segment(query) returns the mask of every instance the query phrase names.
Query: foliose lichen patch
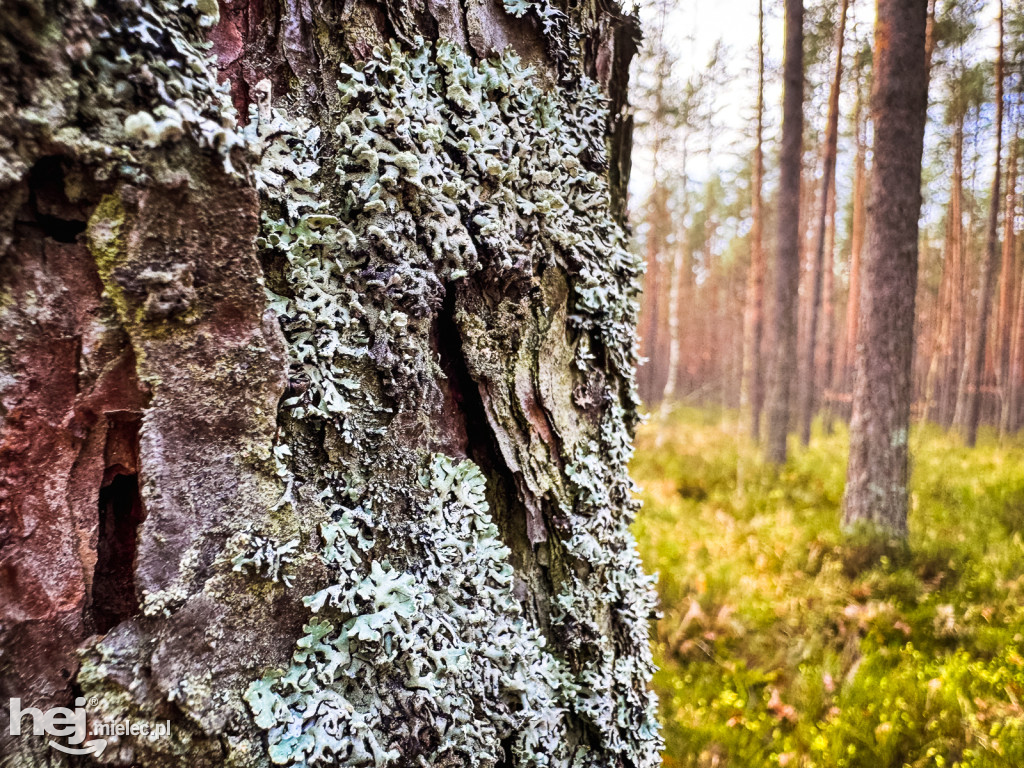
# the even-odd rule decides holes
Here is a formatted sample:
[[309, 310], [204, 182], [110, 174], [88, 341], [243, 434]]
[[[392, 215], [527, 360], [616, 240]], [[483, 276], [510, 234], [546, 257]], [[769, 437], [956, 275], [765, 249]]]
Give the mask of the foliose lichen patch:
[[[635, 403], [633, 368], [638, 263], [610, 215], [604, 169], [605, 106], [597, 86], [584, 78], [562, 95], [541, 89], [513, 55], [476, 63], [454, 45], [420, 43], [410, 52], [395, 45], [357, 66], [342, 65], [338, 74], [341, 111], [327, 124], [306, 119], [288, 99], [254, 105], [246, 136], [262, 153], [256, 177], [265, 201], [261, 245], [280, 272], [268, 295], [288, 339], [294, 394], [285, 401], [285, 444], [322, 433], [328, 463], [317, 477], [287, 449], [279, 457], [279, 473], [288, 488], [282, 502], [303, 509], [303, 498], [315, 498], [331, 519], [320, 526], [321, 555], [335, 581], [304, 599], [312, 615], [289, 666], [254, 681], [246, 696], [258, 724], [268, 732], [271, 758], [279, 764], [433, 765], [456, 757], [461, 764], [489, 766], [501, 763], [506, 746], [521, 765], [653, 765], [659, 745], [653, 698], [646, 686], [652, 669], [646, 629], [654, 598], [627, 527], [636, 508], [627, 471]], [[551, 625], [543, 632], [513, 595], [514, 574], [500, 532], [488, 514], [484, 477], [473, 462], [434, 453], [417, 461], [389, 456], [389, 429], [402, 411], [437, 410], [442, 378], [431, 334], [447, 292], [469, 283], [525, 284], [554, 266], [573, 278], [566, 332], [574, 342], [578, 408], [595, 414], [592, 428], [558, 436], [565, 480], [551, 498], [558, 548], [568, 565], [556, 578]], [[392, 470], [387, 483], [379, 481], [382, 465]], [[295, 496], [302, 484], [318, 489]]]

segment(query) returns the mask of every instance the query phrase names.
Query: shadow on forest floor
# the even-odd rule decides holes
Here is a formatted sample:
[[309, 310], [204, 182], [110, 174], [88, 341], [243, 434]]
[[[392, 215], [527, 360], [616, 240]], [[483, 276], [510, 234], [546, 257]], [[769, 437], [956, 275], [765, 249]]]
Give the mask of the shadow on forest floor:
[[654, 418], [641, 429], [632, 469], [645, 505], [634, 528], [647, 569], [660, 571], [659, 589], [664, 615], [653, 636], [659, 671], [655, 678], [667, 740], [666, 767], [887, 768], [911, 765], [1024, 768], [1024, 440], [1001, 446], [984, 434], [973, 451], [932, 427], [916, 427], [912, 434], [912, 486], [909, 551], [856, 572], [855, 552], [845, 549], [838, 527], [848, 439], [842, 427], [829, 437], [816, 430], [810, 449], [795, 448], [787, 467], [777, 474], [764, 464], [732, 415], [681, 409], [662, 421]]

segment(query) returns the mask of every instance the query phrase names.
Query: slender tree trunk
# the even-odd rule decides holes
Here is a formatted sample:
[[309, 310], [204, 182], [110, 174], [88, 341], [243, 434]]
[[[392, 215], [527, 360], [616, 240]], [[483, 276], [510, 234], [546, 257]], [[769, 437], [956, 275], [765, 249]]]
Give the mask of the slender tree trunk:
[[861, 295], [861, 318], [851, 428], [851, 446], [843, 508], [843, 524], [846, 531], [866, 526], [900, 538], [907, 534], [908, 439], [913, 355], [913, 335], [918, 249], [918, 220], [921, 204], [920, 183], [928, 83], [925, 53], [927, 0], [878, 0], [875, 28], [874, 80], [871, 105], [874, 128], [873, 166], [869, 203], [870, 229]]
[[850, 279], [846, 307], [846, 340], [843, 346], [843, 391], [853, 392], [853, 367], [857, 349], [857, 333], [860, 315], [860, 279], [864, 241], [864, 232], [867, 215], [866, 204], [867, 149], [862, 114], [861, 83], [858, 75], [857, 82], [857, 105], [854, 122], [856, 132], [857, 154], [854, 160], [853, 179], [853, 214], [850, 232]]
[[667, 376], [661, 398], [663, 408], [669, 406], [677, 398], [679, 385], [679, 374], [682, 358], [681, 315], [681, 303], [685, 266], [684, 249], [681, 243], [676, 242], [672, 249], [670, 287], [668, 296], [667, 359]]
[[954, 132], [953, 180], [947, 212], [942, 275], [940, 279], [938, 329], [925, 386], [925, 417], [948, 428], [952, 420], [955, 397], [954, 381], [959, 371], [961, 343], [962, 291], [964, 254], [963, 249], [964, 238], [962, 205], [963, 193], [963, 157], [964, 141], [963, 118], [961, 114], [957, 120]]
[[659, 363], [659, 352], [664, 346], [665, 326], [665, 294], [668, 289], [665, 283], [665, 255], [668, 229], [670, 225], [666, 191], [665, 187], [656, 183], [648, 201], [647, 210], [648, 227], [645, 245], [646, 269], [643, 287], [643, 296], [638, 323], [641, 356], [645, 361], [638, 373], [638, 382], [641, 396], [648, 402], [655, 400], [662, 392], [658, 386], [663, 368]]
[[856, 352], [859, 320], [861, 273], [862, 269], [862, 255], [866, 224], [866, 162], [867, 146], [865, 118], [863, 106], [863, 94], [862, 73], [858, 71], [856, 80], [857, 90], [854, 125], [855, 129], [856, 151], [854, 170], [850, 260], [848, 294], [846, 313], [844, 353], [841, 375], [844, 392], [852, 392], [853, 382], [853, 369]]
[[0, 536], [0, 698], [19, 697], [23, 708], [76, 707], [91, 724], [133, 728], [115, 740], [89, 740], [98, 757], [67, 757], [34, 734], [29, 712], [18, 736], [0, 719], [0, 756], [17, 768], [117, 765], [145, 768], [266, 768], [270, 766], [656, 766], [660, 762], [647, 635], [655, 600], [628, 528], [635, 510], [626, 463], [635, 422], [634, 347], [640, 259], [628, 249], [623, 223], [630, 139], [625, 87], [639, 29], [612, 4], [584, 2], [565, 14], [547, 3], [430, 2], [411, 13], [403, 4], [287, 2], [11, 0], [0, 5], [0, 488], [5, 514]]
[[761, 425], [761, 415], [764, 399], [763, 337], [764, 333], [764, 284], [766, 269], [766, 262], [763, 244], [763, 212], [762, 208], [763, 158], [764, 77], [765, 73], [764, 40], [764, 0], [758, 0], [758, 71], [756, 133], [752, 178], [751, 227], [751, 259], [749, 268], [744, 319], [744, 328], [740, 401], [742, 410], [748, 414], [751, 436], [756, 440], [760, 439]]
[[[668, 372], [661, 398], [664, 408], [676, 400], [679, 388], [679, 375], [683, 359], [683, 339], [681, 331], [682, 325], [681, 317], [684, 291], [688, 285], [687, 273], [692, 271], [692, 267], [686, 255], [686, 245], [678, 238], [672, 248], [672, 262], [668, 300], [667, 350]], [[684, 139], [680, 174], [683, 180], [683, 210], [686, 210], [686, 176], [688, 148]]]
[[997, 328], [997, 378], [1000, 396], [1000, 409], [999, 424], [1000, 434], [1005, 435], [1009, 430], [1011, 409], [1011, 363], [1013, 334], [1014, 302], [1017, 279], [1015, 218], [1017, 210], [1016, 188], [1018, 177], [1018, 156], [1020, 144], [1019, 137], [1013, 137], [1008, 161], [1005, 198], [1000, 291]]
[[843, 67], [843, 52], [848, 0], [841, 0], [839, 19], [835, 36], [836, 62], [830, 91], [825, 142], [823, 150], [823, 169], [816, 243], [811, 271], [810, 313], [807, 336], [805, 343], [806, 374], [801, 391], [800, 418], [800, 437], [804, 445], [809, 444], [816, 399], [816, 352], [818, 341], [818, 329], [821, 310], [824, 275], [824, 260], [828, 227], [827, 222], [833, 188], [838, 138], [839, 100]]
[[800, 203], [803, 114], [803, 0], [785, 0], [786, 37], [784, 65], [783, 118], [782, 132], [774, 297], [774, 348], [770, 378], [771, 385], [766, 405], [767, 424], [766, 453], [768, 460], [777, 465], [785, 464], [791, 412], [791, 395], [795, 378], [797, 358], [798, 293], [800, 262]]
[[835, 368], [835, 308], [834, 304], [835, 286], [836, 195], [836, 180], [833, 172], [830, 200], [830, 208], [827, 219], [827, 237], [824, 264], [821, 337], [822, 353], [822, 368], [821, 391], [825, 393], [824, 414], [824, 427], [826, 434], [832, 435], [834, 429], [833, 418], [834, 413], [832, 397], [834, 388]]
[[647, 229], [645, 246], [646, 268], [638, 327], [640, 339], [640, 353], [644, 361], [638, 372], [638, 381], [641, 397], [647, 402], [656, 402], [661, 393], [663, 366], [658, 353], [663, 348], [666, 326], [665, 295], [668, 290], [665, 278], [665, 263], [668, 239], [672, 225], [668, 189], [661, 177], [663, 147], [668, 137], [668, 106], [666, 102], [666, 82], [670, 68], [664, 58], [665, 52], [664, 40], [669, 8], [666, 2], [659, 5], [659, 20], [656, 28], [655, 57], [658, 67], [655, 73], [653, 113], [648, 128], [651, 134], [651, 178], [653, 183], [647, 202], [646, 211]]
[[1003, 406], [1008, 412], [1004, 414], [1005, 429], [1006, 433], [1016, 432], [1020, 427], [1021, 409], [1021, 384], [1024, 379], [1024, 278], [1018, 282], [1017, 295], [1014, 314], [1011, 348], [1009, 381], [1007, 403]]
[[977, 310], [973, 334], [968, 339], [965, 363], [960, 380], [958, 401], [964, 406], [958, 409], [962, 417], [960, 425], [966, 445], [973, 447], [976, 442], [980, 418], [985, 355], [992, 296], [998, 265], [998, 221], [1001, 199], [1001, 163], [1003, 112], [1003, 22], [1002, 0], [1000, 0], [998, 21], [999, 37], [995, 74], [996, 85], [995, 154], [991, 199], [987, 223], [985, 256], [981, 268]]

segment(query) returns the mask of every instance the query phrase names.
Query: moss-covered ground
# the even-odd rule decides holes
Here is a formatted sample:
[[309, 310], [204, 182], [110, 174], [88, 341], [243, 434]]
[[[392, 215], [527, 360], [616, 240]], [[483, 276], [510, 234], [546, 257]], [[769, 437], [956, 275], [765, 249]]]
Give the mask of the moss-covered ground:
[[666, 767], [886, 768], [908, 766], [1024, 767], [1024, 439], [1001, 443], [985, 434], [973, 451], [933, 427], [919, 426], [912, 431], [912, 487], [909, 548], [883, 554], [841, 538], [839, 524], [848, 435], [840, 424], [832, 436], [816, 430], [810, 448], [793, 447], [789, 464], [778, 473], [767, 466], [732, 414], [683, 410], [643, 426], [632, 468], [646, 505], [634, 527], [647, 568], [658, 571], [663, 614], [653, 638], [660, 671], [655, 678], [667, 740]]

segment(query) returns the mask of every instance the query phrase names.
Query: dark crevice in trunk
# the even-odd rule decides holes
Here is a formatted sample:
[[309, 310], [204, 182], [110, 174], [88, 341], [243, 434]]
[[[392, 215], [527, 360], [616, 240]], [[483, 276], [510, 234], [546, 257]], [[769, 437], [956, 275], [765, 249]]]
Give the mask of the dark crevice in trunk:
[[516, 596], [526, 612], [543, 632], [547, 632], [549, 625], [549, 601], [553, 591], [550, 575], [538, 558], [527, 532], [527, 509], [516, 500], [521, 498], [515, 478], [503, 457], [487, 415], [479, 386], [469, 371], [464, 354], [461, 335], [454, 318], [457, 288], [448, 284], [443, 306], [438, 318], [438, 350], [443, 370], [462, 419], [466, 437], [465, 455], [479, 466], [487, 481], [487, 497], [492, 518], [499, 529], [503, 542], [511, 551], [510, 560], [516, 574]]
[[29, 209], [31, 218], [44, 236], [61, 243], [75, 243], [86, 227], [87, 210], [69, 201], [65, 191], [65, 158], [55, 155], [42, 158], [34, 165], [29, 175]]
[[99, 535], [97, 547], [97, 559], [92, 587], [92, 618], [96, 632], [103, 634], [138, 612], [134, 575], [138, 527], [144, 517], [137, 474], [122, 473], [119, 468], [113, 468], [113, 475], [100, 490], [98, 507], [99, 519]]
[[74, 243], [87, 226], [85, 221], [63, 219], [53, 216], [42, 214], [37, 214], [37, 221], [45, 236], [62, 243]]
[[516, 763], [512, 750], [513, 745], [515, 740], [514, 736], [510, 736], [501, 740], [500, 744], [502, 753], [501, 759], [495, 764], [495, 768], [509, 768]]

